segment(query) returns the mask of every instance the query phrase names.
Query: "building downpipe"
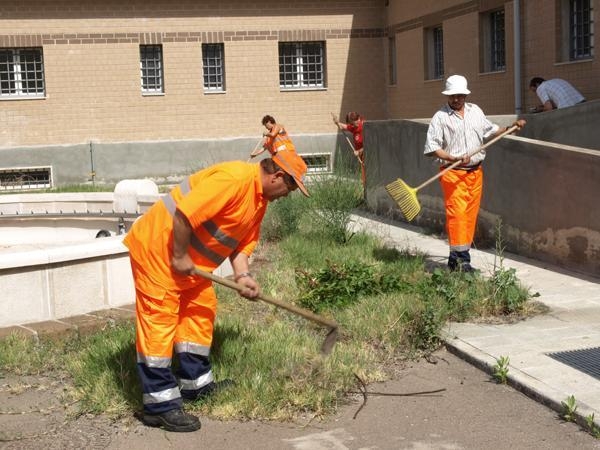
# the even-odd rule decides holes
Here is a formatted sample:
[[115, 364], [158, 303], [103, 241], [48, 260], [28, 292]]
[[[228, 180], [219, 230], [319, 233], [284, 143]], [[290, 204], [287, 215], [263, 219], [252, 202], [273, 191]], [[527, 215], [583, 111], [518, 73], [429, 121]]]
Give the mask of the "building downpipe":
[[520, 0], [514, 0], [513, 7], [513, 17], [514, 21], [513, 25], [514, 37], [514, 89], [515, 114], [518, 116], [522, 113], [522, 100], [521, 77], [521, 32], [520, 27], [521, 23], [520, 6]]

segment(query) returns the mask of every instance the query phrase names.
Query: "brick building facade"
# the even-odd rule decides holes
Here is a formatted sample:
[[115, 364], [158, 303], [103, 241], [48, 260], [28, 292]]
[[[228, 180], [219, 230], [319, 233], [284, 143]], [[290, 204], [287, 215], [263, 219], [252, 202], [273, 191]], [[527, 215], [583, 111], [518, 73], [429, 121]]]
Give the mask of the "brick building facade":
[[[589, 99], [600, 97], [600, 66], [595, 56], [594, 13], [600, 5], [600, 0], [477, 0], [473, 1], [455, 0], [298, 0], [291, 2], [228, 0], [159, 0], [105, 1], [39, 0], [11, 2], [0, 0], [0, 147], [38, 146], [62, 144], [185, 140], [261, 136], [261, 116], [271, 113], [294, 134], [335, 133], [330, 114], [358, 110], [369, 119], [429, 117], [444, 100], [440, 93], [444, 77], [458, 72], [468, 77], [473, 100], [489, 114], [515, 113], [518, 92], [523, 112], [538, 102], [527, 89], [528, 80], [534, 76], [566, 78]], [[515, 83], [514, 4], [520, 4], [520, 79]]]

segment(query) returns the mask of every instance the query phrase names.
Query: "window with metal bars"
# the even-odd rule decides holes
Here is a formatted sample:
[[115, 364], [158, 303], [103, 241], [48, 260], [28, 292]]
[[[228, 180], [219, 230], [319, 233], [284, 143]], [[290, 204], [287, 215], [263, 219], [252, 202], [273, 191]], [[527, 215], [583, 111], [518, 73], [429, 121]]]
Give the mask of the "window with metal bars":
[[433, 80], [443, 78], [444, 74], [443, 40], [443, 31], [442, 26], [437, 26], [435, 27], [424, 29], [424, 71], [426, 79]]
[[45, 97], [45, 92], [44, 70], [43, 59], [43, 53], [41, 48], [6, 48], [0, 50], [0, 98]]
[[388, 83], [391, 85], [396, 85], [397, 81], [397, 64], [396, 60], [397, 56], [396, 51], [396, 44], [395, 35], [388, 38]]
[[505, 50], [505, 13], [503, 9], [501, 10], [490, 12], [490, 67], [491, 71], [502, 71], [506, 69]]
[[571, 60], [587, 59], [593, 56], [593, 9], [591, 0], [569, 0], [569, 54]]
[[332, 173], [332, 158], [330, 153], [316, 153], [314, 154], [302, 154], [300, 155], [306, 164], [307, 166], [307, 173]]
[[203, 74], [203, 83], [205, 92], [225, 92], [225, 75], [224, 52], [224, 43], [216, 43], [214, 44], [202, 44]]
[[43, 167], [33, 167], [11, 168], [0, 168], [0, 191], [20, 190], [52, 188], [52, 167], [45, 166]]
[[149, 94], [156, 94], [164, 92], [162, 53], [162, 45], [140, 45], [140, 59], [141, 81], [142, 93]]
[[318, 42], [279, 42], [279, 62], [280, 88], [285, 90], [290, 89], [313, 89], [325, 87], [325, 43], [320, 41]]
[[433, 29], [433, 61], [434, 65], [433, 70], [433, 78], [438, 79], [443, 78], [444, 74], [443, 42], [443, 31], [442, 27], [437, 27]]

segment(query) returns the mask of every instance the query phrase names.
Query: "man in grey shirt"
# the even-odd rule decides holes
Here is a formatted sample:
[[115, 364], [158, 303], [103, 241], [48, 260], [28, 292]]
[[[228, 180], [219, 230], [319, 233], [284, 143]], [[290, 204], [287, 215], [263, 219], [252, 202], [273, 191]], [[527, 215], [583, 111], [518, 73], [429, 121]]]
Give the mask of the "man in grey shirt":
[[530, 91], [536, 93], [542, 104], [533, 109], [536, 112], [549, 111], [555, 109], [559, 109], [575, 105], [584, 102], [585, 99], [578, 90], [573, 87], [570, 83], [562, 79], [558, 78], [547, 80], [540, 77], [535, 77], [531, 79], [529, 86]]

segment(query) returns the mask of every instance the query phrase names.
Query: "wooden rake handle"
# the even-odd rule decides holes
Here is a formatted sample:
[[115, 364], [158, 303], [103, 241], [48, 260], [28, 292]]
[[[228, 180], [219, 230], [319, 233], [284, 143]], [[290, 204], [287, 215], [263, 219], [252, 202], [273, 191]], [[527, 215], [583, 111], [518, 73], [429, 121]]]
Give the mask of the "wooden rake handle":
[[252, 151], [247, 161], [248, 162], [250, 162], [250, 160], [262, 152], [258, 153], [256, 153], [260, 146], [263, 144], [264, 140], [264, 135], [258, 142], [254, 149]]
[[[258, 299], [293, 313], [311, 321], [330, 328], [331, 329], [337, 329], [338, 325], [335, 321], [327, 319], [310, 311], [282, 301], [268, 297], [261, 293], [258, 295]], [[195, 267], [193, 271], [193, 275], [198, 275], [240, 292], [246, 287], [228, 279], [223, 278]]]
[[[348, 136], [344, 133], [344, 131], [341, 126], [337, 123], [338, 130], [342, 132], [342, 134], [346, 140], [349, 145], [352, 152], [354, 153], [355, 150], [354, 145], [350, 140]], [[355, 155], [356, 157], [359, 161], [361, 165], [363, 164], [358, 155]], [[333, 112], [331, 112], [332, 118], [335, 119], [336, 117]]]
[[[479, 153], [500, 139], [509, 134], [519, 129], [518, 125], [514, 125], [502, 133], [470, 153], [468, 153], [468, 156], [471, 157]], [[419, 190], [442, 176], [449, 171], [460, 165], [462, 161], [458, 160], [453, 163], [415, 188], [415, 190]]]

